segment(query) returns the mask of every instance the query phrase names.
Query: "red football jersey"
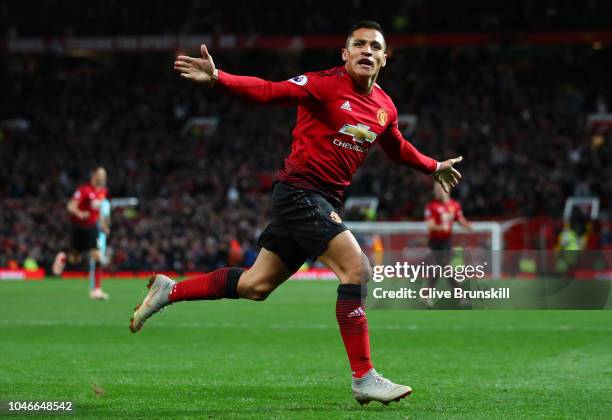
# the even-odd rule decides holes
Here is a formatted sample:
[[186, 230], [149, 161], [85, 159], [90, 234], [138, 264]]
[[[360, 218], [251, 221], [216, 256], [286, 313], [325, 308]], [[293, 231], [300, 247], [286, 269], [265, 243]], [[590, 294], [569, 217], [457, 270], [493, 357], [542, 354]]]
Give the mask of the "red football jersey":
[[78, 225], [87, 227], [94, 226], [97, 222], [99, 218], [100, 208], [102, 202], [107, 196], [107, 188], [97, 188], [89, 183], [81, 186], [76, 190], [72, 197], [73, 199], [77, 201], [79, 210], [89, 212], [89, 216], [84, 219], [80, 219], [71, 214], [71, 221]]
[[421, 153], [404, 138], [398, 128], [398, 113], [391, 99], [377, 84], [368, 95], [359, 91], [343, 66], [324, 71], [304, 74], [282, 82], [271, 82], [252, 77], [235, 76], [219, 70], [218, 84], [236, 94], [261, 103], [277, 103], [298, 106], [296, 126], [293, 131], [293, 140], [291, 152], [277, 175], [279, 180], [303, 189], [316, 190], [337, 204], [341, 203], [345, 188], [349, 186], [353, 175], [365, 160], [374, 144], [379, 144], [392, 160], [415, 168], [425, 173], [431, 173], [436, 170], [437, 161]]
[[450, 199], [446, 202], [435, 200], [429, 202], [425, 210], [425, 221], [433, 220], [436, 224], [444, 226], [444, 230], [429, 231], [429, 239], [447, 239], [451, 237], [453, 221], [454, 222], [464, 218], [460, 205], [457, 201]]

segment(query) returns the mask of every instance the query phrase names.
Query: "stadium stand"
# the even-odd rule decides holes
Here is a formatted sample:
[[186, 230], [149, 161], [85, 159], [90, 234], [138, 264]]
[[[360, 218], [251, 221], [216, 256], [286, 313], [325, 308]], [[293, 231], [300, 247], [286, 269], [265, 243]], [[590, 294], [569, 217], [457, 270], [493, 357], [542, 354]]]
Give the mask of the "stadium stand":
[[[114, 211], [110, 245], [115, 251], [110, 270], [209, 270], [227, 263], [232, 238], [238, 242], [247, 262], [256, 251], [255, 238], [268, 221], [269, 193], [274, 174], [289, 149], [294, 109], [254, 107], [238, 99], [183, 84], [172, 71], [172, 54], [102, 54], [81, 56], [0, 54], [0, 197], [0, 267], [32, 257], [47, 269], [57, 251], [67, 247], [65, 202], [93, 165], [107, 166], [111, 197], [139, 197], [139, 208]], [[596, 142], [585, 126], [589, 113], [608, 112], [611, 101], [610, 56], [590, 45], [567, 47], [535, 47], [515, 45], [462, 48], [421, 48], [396, 50], [379, 81], [395, 100], [400, 113], [418, 115], [418, 124], [409, 139], [422, 151], [439, 158], [463, 154], [463, 181], [455, 192], [472, 220], [499, 219], [520, 216], [560, 216], [567, 196], [597, 194], [607, 209], [612, 192], [612, 135], [604, 132], [604, 142]], [[195, 28], [266, 33], [338, 33], [334, 12], [320, 14], [313, 2], [304, 7], [315, 16], [296, 28], [283, 26], [283, 7], [268, 21], [256, 12], [231, 21], [218, 21], [212, 2], [178, 2], [168, 12], [163, 2], [114, 2], [112, 28], [104, 23], [109, 10], [90, 4], [83, 10], [92, 20], [80, 19], [81, 13], [64, 16], [57, 27], [51, 19], [39, 23], [26, 6], [10, 1], [0, 6], [0, 25], [8, 36], [80, 35], [193, 32]], [[580, 29], [587, 20], [590, 28], [606, 27], [598, 7], [609, 7], [606, 2], [591, 1], [574, 20], [565, 18], [575, 12], [571, 2], [559, 2], [552, 11], [543, 3], [516, 1], [515, 11], [481, 9], [464, 20], [451, 18], [454, 12], [431, 14], [436, 2], [407, 2], [405, 15], [412, 18], [404, 24], [390, 13], [378, 17], [391, 33], [409, 30], [481, 31], [485, 30]], [[376, 149], [357, 176], [348, 195], [373, 195], [380, 198], [377, 220], [420, 220], [431, 187], [429, 178], [395, 165]], [[340, 63], [337, 51], [305, 51], [301, 54], [252, 52], [212, 52], [219, 68], [278, 81], [306, 71], [329, 68]], [[210, 134], [184, 129], [191, 117], [218, 117], [218, 128]], [[57, 1], [42, 1], [39, 10], [51, 10]], [[526, 12], [536, 17], [532, 20], [519, 19]]]

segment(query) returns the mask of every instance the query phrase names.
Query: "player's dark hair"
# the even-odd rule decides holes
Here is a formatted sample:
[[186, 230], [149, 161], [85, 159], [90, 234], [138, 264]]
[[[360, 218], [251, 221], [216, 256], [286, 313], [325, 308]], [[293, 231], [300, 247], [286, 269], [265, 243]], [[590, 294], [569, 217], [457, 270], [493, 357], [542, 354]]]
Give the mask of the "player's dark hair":
[[384, 32], [382, 26], [378, 22], [371, 20], [363, 20], [354, 24], [351, 28], [348, 34], [346, 41], [347, 48], [350, 39], [355, 31], [363, 28], [376, 30], [382, 34], [384, 39]]

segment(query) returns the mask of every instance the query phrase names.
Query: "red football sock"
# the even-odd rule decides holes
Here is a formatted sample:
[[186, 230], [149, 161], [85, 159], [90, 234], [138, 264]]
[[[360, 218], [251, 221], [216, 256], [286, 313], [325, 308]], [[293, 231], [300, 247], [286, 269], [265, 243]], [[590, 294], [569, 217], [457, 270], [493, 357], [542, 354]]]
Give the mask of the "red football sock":
[[236, 290], [239, 278], [244, 270], [239, 268], [222, 268], [212, 272], [176, 283], [169, 297], [170, 302], [200, 300], [212, 300], [224, 298], [238, 298]]
[[100, 288], [101, 282], [101, 270], [98, 262], [96, 265], [94, 273], [94, 287], [97, 288], [95, 289]]
[[359, 378], [366, 374], [369, 370], [373, 368], [370, 357], [370, 346], [367, 320], [362, 300], [361, 289], [361, 285], [353, 285], [343, 284], [338, 287], [338, 296], [336, 306], [336, 316], [340, 331], [353, 373], [354, 377]]

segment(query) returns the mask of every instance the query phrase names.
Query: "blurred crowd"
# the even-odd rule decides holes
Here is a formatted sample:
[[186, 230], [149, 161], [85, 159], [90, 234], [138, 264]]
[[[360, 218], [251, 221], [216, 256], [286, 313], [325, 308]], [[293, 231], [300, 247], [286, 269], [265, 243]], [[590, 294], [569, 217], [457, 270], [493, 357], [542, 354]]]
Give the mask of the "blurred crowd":
[[[269, 220], [269, 193], [276, 171], [290, 147], [295, 108], [257, 107], [215, 91], [181, 82], [172, 71], [173, 57], [164, 53], [89, 57], [27, 56], [0, 56], [0, 84], [4, 97], [0, 104], [0, 267], [30, 257], [47, 268], [56, 252], [69, 248], [69, 224], [64, 205], [79, 183], [86, 181], [89, 170], [100, 163], [108, 169], [110, 197], [138, 197], [137, 208], [114, 209], [109, 246], [114, 250], [110, 270], [209, 270], [228, 263], [250, 264], [257, 252], [256, 239]], [[598, 195], [606, 208], [612, 195], [612, 136], [595, 136], [585, 128], [588, 113], [607, 112], [612, 95], [611, 59], [600, 51], [584, 47], [553, 49], [509, 47], [505, 48], [396, 50], [381, 75], [380, 84], [395, 101], [400, 114], [415, 114], [419, 121], [409, 139], [424, 152], [440, 159], [463, 155], [463, 181], [455, 192], [469, 219], [490, 219], [541, 215], [560, 216], [567, 195]], [[424, 205], [431, 197], [431, 178], [394, 164], [376, 148], [355, 178], [347, 196], [375, 196], [380, 199], [377, 220], [422, 219]], [[297, 55], [251, 52], [214, 54], [217, 66], [231, 72], [281, 80], [308, 71], [328, 68], [339, 64], [338, 53], [310, 51]], [[192, 117], [218, 117], [217, 129], [210, 133], [184, 127]]]
[[[343, 0], [331, 2], [319, 0], [268, 1], [263, 5], [252, 0], [226, 0], [222, 2], [210, 0], [177, 0], [170, 3], [164, 0], [108, 0], [93, 2], [84, 2], [76, 0], [38, 0], [34, 8], [30, 3], [16, 0], [5, 0], [0, 5], [0, 36], [79, 36], [224, 33], [288, 35], [303, 34], [331, 34], [344, 33], [349, 28], [337, 26], [339, 22], [352, 22], [366, 18], [379, 21], [389, 33], [414, 32], [487, 32], [609, 29], [609, 17], [612, 13], [612, 3], [604, 0], [545, 0], [517, 0], [510, 2], [483, 0], [471, 0], [467, 2], [440, 0], [381, 0], [374, 2], [363, 0]], [[296, 13], [305, 18], [296, 19]]]

